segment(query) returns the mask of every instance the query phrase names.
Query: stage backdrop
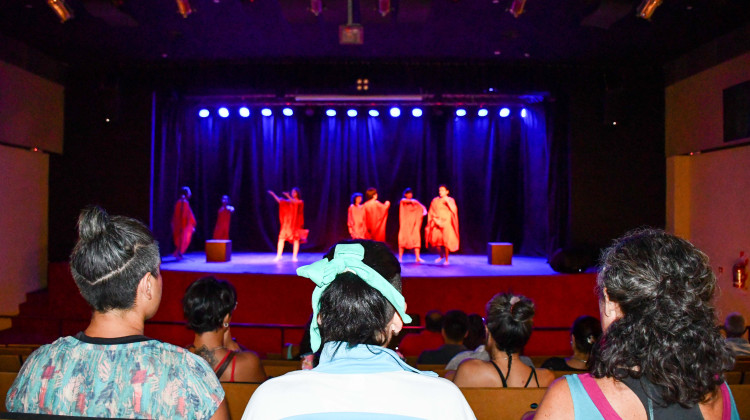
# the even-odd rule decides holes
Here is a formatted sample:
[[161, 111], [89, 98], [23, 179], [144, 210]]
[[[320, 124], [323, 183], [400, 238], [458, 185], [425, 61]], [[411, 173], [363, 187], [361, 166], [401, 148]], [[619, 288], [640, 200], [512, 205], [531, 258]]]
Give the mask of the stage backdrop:
[[[238, 114], [239, 104], [228, 106], [230, 117], [220, 118], [216, 109], [225, 104], [212, 99], [172, 99], [162, 101], [159, 107], [154, 158], [154, 211], [152, 223], [165, 255], [173, 251], [170, 222], [174, 204], [182, 184], [192, 188], [191, 203], [198, 225], [189, 250], [203, 250], [205, 239], [211, 239], [222, 194], [229, 195], [236, 211], [232, 217], [230, 234], [235, 250], [271, 252], [275, 249], [279, 227], [277, 204], [266, 190], [282, 193], [298, 185], [305, 203], [305, 227], [310, 230], [309, 242], [301, 250], [322, 251], [340, 239], [348, 238], [347, 211], [352, 193], [376, 186], [381, 201], [391, 200], [387, 229], [387, 242], [396, 249], [398, 226], [398, 202], [405, 187], [412, 187], [415, 197], [428, 207], [440, 184], [447, 184], [458, 205], [462, 253], [485, 253], [488, 241], [514, 242], [516, 253], [533, 256], [546, 255], [551, 246], [549, 220], [555, 220], [549, 198], [556, 195], [549, 189], [551, 150], [566, 149], [553, 146], [547, 128], [543, 104], [526, 105], [525, 117], [520, 116], [521, 106], [511, 107], [511, 116], [503, 118], [498, 115], [498, 107], [491, 107], [488, 117], [477, 117], [477, 107], [468, 107], [466, 117], [456, 117], [454, 107], [426, 108], [422, 117], [411, 116], [411, 107], [403, 106], [400, 118], [391, 117], [386, 107], [378, 107], [379, 117], [368, 116], [368, 107], [354, 107], [359, 113], [353, 118], [346, 115], [347, 108], [335, 107], [336, 117], [326, 116], [324, 107], [294, 107], [294, 116], [284, 116], [280, 106], [270, 107], [274, 115], [262, 116], [258, 105], [249, 105], [251, 115], [245, 119]], [[204, 107], [210, 111], [210, 117], [200, 118], [197, 112]]]

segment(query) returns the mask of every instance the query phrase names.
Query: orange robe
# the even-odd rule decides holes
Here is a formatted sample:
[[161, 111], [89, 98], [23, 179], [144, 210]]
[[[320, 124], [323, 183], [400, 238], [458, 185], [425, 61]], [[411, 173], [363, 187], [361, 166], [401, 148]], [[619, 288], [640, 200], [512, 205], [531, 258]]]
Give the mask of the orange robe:
[[399, 207], [399, 225], [398, 244], [399, 248], [410, 249], [421, 248], [421, 234], [420, 234], [423, 217], [428, 210], [416, 199], [401, 199]]
[[213, 237], [214, 240], [229, 240], [229, 235], [230, 223], [232, 212], [226, 206], [222, 206], [218, 211], [218, 215]]
[[188, 200], [184, 198], [180, 198], [175, 205], [172, 221], [173, 238], [176, 250], [181, 254], [184, 254], [188, 247], [192, 238], [193, 233], [197, 224], [189, 204]]
[[283, 240], [292, 242], [300, 240], [300, 231], [304, 225], [304, 204], [303, 200], [287, 199], [279, 199], [279, 212], [280, 226], [279, 240]]
[[352, 239], [366, 239], [365, 210], [363, 205], [356, 206], [358, 205], [350, 204], [348, 211], [348, 228]]
[[388, 206], [382, 202], [372, 199], [363, 204], [365, 212], [365, 216], [366, 234], [365, 239], [371, 239], [376, 241], [385, 242], [385, 231], [388, 214]]
[[429, 209], [427, 225], [425, 229], [426, 243], [426, 247], [435, 246], [445, 246], [450, 252], [454, 252], [459, 249], [459, 231], [457, 207], [455, 201], [452, 197], [435, 197], [432, 201]]

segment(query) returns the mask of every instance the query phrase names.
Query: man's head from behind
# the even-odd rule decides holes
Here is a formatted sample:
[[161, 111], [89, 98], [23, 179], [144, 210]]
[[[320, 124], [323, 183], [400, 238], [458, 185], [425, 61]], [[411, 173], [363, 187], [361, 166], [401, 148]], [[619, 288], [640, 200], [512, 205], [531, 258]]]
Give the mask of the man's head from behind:
[[431, 310], [426, 313], [425, 320], [425, 329], [431, 332], [440, 333], [442, 329], [443, 325], [443, 314], [438, 310]]
[[453, 310], [446, 312], [443, 318], [443, 326], [442, 331], [446, 342], [458, 343], [462, 343], [467, 334], [469, 325], [468, 316], [466, 313], [460, 310]]
[[746, 327], [744, 317], [740, 313], [736, 312], [732, 312], [726, 317], [724, 325], [727, 337], [733, 338], [734, 337], [741, 337], [745, 333]]

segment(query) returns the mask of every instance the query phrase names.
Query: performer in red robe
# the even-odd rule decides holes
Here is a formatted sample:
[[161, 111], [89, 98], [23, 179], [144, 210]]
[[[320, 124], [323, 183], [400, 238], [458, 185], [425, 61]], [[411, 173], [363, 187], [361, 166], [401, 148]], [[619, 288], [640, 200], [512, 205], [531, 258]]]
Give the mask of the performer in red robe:
[[437, 247], [439, 256], [434, 262], [438, 263], [442, 262], [448, 265], [448, 260], [449, 252], [454, 252], [458, 250], [459, 246], [459, 232], [457, 206], [454, 199], [448, 196], [449, 192], [448, 188], [444, 185], [439, 185], [439, 196], [433, 199], [429, 208], [427, 225], [425, 229], [426, 243], [427, 248], [431, 245]]
[[299, 188], [296, 187], [291, 189], [291, 194], [286, 192], [281, 193], [287, 198], [280, 198], [272, 191], [268, 191], [273, 197], [279, 205], [280, 232], [277, 247], [277, 256], [274, 261], [278, 261], [281, 259], [285, 242], [288, 241], [293, 243], [293, 254], [292, 261], [297, 261], [300, 242], [306, 242], [307, 236], [307, 231], [303, 229], [304, 223], [304, 205]]
[[191, 191], [189, 187], [185, 186], [182, 190], [181, 198], [175, 204], [172, 220], [173, 239], [175, 246], [175, 250], [173, 254], [177, 258], [181, 260], [189, 245], [196, 225], [197, 224], [195, 218], [188, 201], [191, 196]]
[[235, 209], [233, 206], [229, 205], [229, 196], [225, 195], [222, 198], [222, 205], [218, 211], [218, 215], [216, 224], [213, 235], [213, 240], [229, 240], [229, 233], [231, 216]]
[[366, 201], [363, 206], [365, 210], [366, 239], [371, 239], [376, 241], [385, 242], [385, 231], [388, 214], [388, 210], [390, 206], [390, 200], [383, 203], [378, 200], [377, 190], [371, 187], [366, 190], [365, 197]]
[[366, 239], [365, 211], [364, 207], [362, 204], [363, 197], [361, 193], [354, 193], [351, 198], [351, 204], [348, 210], [348, 229], [352, 239]]
[[417, 264], [425, 261], [420, 258], [421, 238], [421, 229], [423, 218], [427, 214], [427, 210], [424, 205], [414, 198], [411, 188], [407, 188], [404, 192], [399, 205], [399, 232], [398, 236], [399, 256], [399, 262], [402, 262], [404, 249], [414, 249]]

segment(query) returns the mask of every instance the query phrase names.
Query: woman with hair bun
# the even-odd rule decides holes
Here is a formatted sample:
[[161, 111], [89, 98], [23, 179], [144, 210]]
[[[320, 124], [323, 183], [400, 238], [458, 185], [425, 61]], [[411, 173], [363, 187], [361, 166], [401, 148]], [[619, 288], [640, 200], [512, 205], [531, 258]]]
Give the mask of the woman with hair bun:
[[599, 297], [600, 317], [604, 333], [592, 350], [591, 374], [568, 375], [555, 382], [547, 392], [536, 415], [539, 419], [606, 419], [617, 418], [640, 419], [740, 419], [722, 372], [732, 368], [734, 359], [720, 334], [712, 302], [717, 285], [708, 257], [689, 242], [660, 230], [644, 229], [631, 232], [619, 239], [603, 254], [597, 280], [596, 291]]
[[222, 382], [263, 382], [266, 378], [266, 374], [257, 355], [249, 351], [241, 351], [240, 347], [232, 338], [229, 325], [231, 321], [233, 310], [237, 307], [236, 291], [232, 283], [209, 276], [198, 279], [188, 287], [182, 300], [184, 315], [187, 321], [188, 328], [195, 332], [194, 343], [187, 348], [192, 352], [200, 356], [207, 361]]
[[601, 324], [599, 320], [591, 316], [584, 315], [577, 318], [574, 322], [571, 328], [571, 347], [573, 351], [573, 355], [566, 358], [554, 357], [546, 360], [542, 365], [543, 368], [559, 371], [574, 371], [578, 370], [583, 371], [588, 370], [588, 364], [592, 348], [602, 334]]
[[531, 335], [535, 308], [533, 302], [526, 297], [509, 293], [501, 293], [494, 296], [488, 303], [486, 308], [488, 337], [486, 346], [490, 355], [490, 361], [485, 361], [478, 359], [467, 359], [459, 365], [453, 380], [460, 387], [546, 387], [555, 379], [551, 371], [544, 369], [537, 369], [526, 365], [520, 361], [520, 352], [528, 341]]

